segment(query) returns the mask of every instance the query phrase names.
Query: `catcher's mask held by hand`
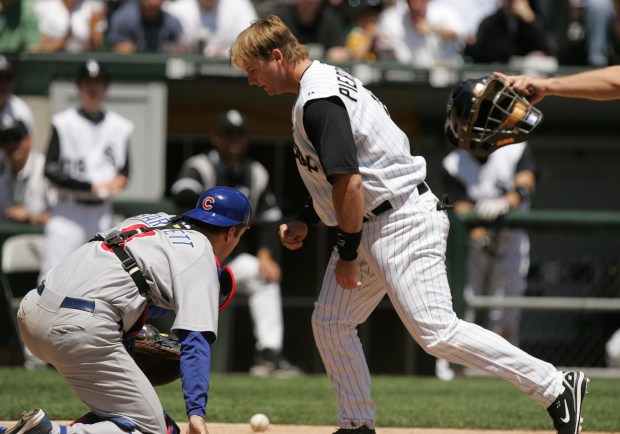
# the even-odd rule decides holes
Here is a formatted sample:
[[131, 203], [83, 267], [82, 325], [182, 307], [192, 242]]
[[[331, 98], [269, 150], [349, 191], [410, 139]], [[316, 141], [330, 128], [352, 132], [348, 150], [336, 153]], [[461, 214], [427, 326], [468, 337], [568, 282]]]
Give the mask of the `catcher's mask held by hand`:
[[486, 156], [502, 146], [526, 141], [528, 136], [541, 122], [543, 117], [540, 111], [529, 103], [525, 98], [509, 88], [501, 78], [487, 76], [479, 79], [466, 80], [458, 84], [452, 91], [447, 106], [447, 116], [445, 126], [445, 131], [448, 139], [453, 145], [467, 150], [478, 156]]

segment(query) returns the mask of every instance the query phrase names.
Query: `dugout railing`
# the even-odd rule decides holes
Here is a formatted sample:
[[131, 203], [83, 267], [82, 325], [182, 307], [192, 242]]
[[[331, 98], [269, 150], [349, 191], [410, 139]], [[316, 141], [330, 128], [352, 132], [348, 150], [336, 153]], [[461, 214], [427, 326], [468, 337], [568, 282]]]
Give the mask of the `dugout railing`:
[[[599, 211], [533, 211], [511, 213], [491, 223], [481, 221], [473, 215], [461, 217], [452, 216], [448, 255], [449, 270], [455, 308], [461, 317], [468, 306], [475, 310], [517, 308], [521, 310], [519, 346], [528, 352], [558, 366], [577, 367], [589, 370], [591, 374], [603, 376], [619, 376], [620, 371], [610, 363], [605, 352], [605, 345], [614, 332], [620, 328], [620, 213]], [[470, 229], [479, 225], [488, 226], [494, 229], [519, 228], [527, 230], [530, 241], [530, 265], [525, 295], [519, 297], [466, 294], [466, 262], [469, 245], [468, 236]]]

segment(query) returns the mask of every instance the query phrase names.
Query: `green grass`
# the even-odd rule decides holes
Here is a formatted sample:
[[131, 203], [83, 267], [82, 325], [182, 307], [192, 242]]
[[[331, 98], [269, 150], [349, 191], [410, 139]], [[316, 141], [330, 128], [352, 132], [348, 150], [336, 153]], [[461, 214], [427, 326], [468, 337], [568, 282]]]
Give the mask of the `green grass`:
[[[507, 382], [494, 379], [459, 378], [451, 382], [443, 382], [434, 378], [418, 377], [373, 376], [373, 395], [377, 409], [377, 425], [387, 427], [428, 427], [498, 429], [553, 429], [545, 410]], [[214, 422], [246, 423], [253, 414], [260, 412], [268, 414], [272, 423], [283, 424], [337, 425], [337, 403], [329, 381], [323, 374], [291, 379], [255, 378], [242, 374], [212, 374], [207, 420]], [[21, 368], [0, 368], [0, 419], [15, 419], [23, 410], [36, 406], [43, 408], [53, 420], [73, 420], [87, 411], [55, 370], [29, 372]], [[590, 383], [590, 394], [584, 405], [585, 429], [589, 431], [620, 431], [620, 380], [596, 379]], [[179, 381], [157, 389], [165, 409], [177, 420], [185, 421], [184, 405]]]

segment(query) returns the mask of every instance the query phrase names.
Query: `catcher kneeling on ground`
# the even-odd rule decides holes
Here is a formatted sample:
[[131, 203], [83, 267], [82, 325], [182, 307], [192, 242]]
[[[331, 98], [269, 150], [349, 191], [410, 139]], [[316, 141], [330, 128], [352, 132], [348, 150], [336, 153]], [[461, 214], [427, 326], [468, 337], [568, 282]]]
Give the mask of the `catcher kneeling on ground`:
[[36, 408], [23, 414], [21, 420], [5, 434], [113, 433], [179, 433], [179, 428], [165, 413], [153, 386], [131, 355], [132, 335], [141, 331], [149, 312], [173, 311], [176, 315], [172, 328], [180, 343], [180, 373], [189, 421], [188, 434], [208, 434], [205, 415], [210, 373], [211, 347], [217, 336], [218, 312], [221, 302], [218, 263], [231, 253], [250, 224], [251, 207], [246, 197], [236, 189], [215, 186], [201, 196], [195, 208], [178, 217], [163, 213], [139, 215], [128, 219], [107, 233], [100, 234], [49, 271], [43, 284], [28, 293], [22, 302], [18, 314], [19, 328], [23, 340], [35, 356], [55, 366], [81, 400], [91, 411], [70, 425], [64, 426], [51, 422], [41, 409]]

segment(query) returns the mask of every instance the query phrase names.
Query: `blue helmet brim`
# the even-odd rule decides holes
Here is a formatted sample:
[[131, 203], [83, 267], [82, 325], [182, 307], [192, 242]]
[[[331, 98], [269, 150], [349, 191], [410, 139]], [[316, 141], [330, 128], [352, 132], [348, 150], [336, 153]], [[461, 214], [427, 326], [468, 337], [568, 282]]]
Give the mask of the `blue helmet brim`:
[[[183, 216], [211, 224], [217, 226], [225, 227], [229, 227], [237, 225], [241, 223], [231, 218], [218, 214], [198, 208], [195, 208], [183, 214]], [[245, 225], [249, 227], [249, 222]]]

